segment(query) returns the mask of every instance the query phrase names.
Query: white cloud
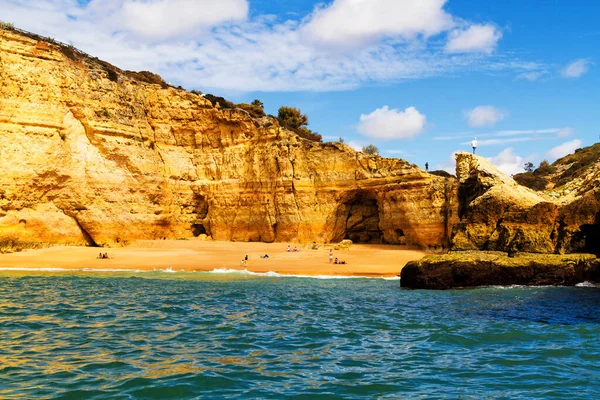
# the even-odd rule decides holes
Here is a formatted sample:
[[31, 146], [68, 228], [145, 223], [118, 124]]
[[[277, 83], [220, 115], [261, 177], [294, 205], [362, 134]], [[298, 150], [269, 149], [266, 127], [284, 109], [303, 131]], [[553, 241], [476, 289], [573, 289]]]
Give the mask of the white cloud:
[[569, 154], [574, 153], [575, 150], [581, 147], [583, 141], [576, 139], [571, 141], [567, 142], [553, 148], [546, 152], [546, 156], [549, 161], [552, 162]]
[[388, 149], [384, 150], [385, 153], [395, 155], [407, 155], [408, 153], [406, 151], [402, 150], [391, 149], [387, 150]]
[[355, 141], [351, 141], [347, 143], [345, 143], [356, 151], [362, 151], [362, 148], [368, 144], [360, 142]]
[[453, 17], [442, 9], [447, 0], [335, 0], [331, 5], [315, 9], [310, 21], [304, 28], [305, 32], [313, 39], [324, 44], [356, 47], [372, 41], [382, 37], [398, 37], [406, 39], [411, 39], [419, 35], [427, 37], [445, 31], [454, 26]]
[[465, 116], [467, 120], [470, 127], [477, 127], [492, 126], [505, 118], [505, 114], [498, 109], [492, 106], [478, 106], [471, 110], [465, 112]]
[[[515, 74], [542, 69], [539, 64], [521, 61], [509, 55], [483, 57], [478, 54], [446, 54], [439, 44], [440, 40], [427, 40], [428, 36], [445, 34], [456, 17], [443, 10], [444, 0], [337, 0], [327, 7], [316, 9], [311, 15], [283, 21], [277, 16], [257, 16], [247, 19], [249, 0], [94, 0], [88, 4], [75, 0], [0, 0], [0, 16], [21, 28], [69, 43], [94, 56], [112, 63], [123, 69], [153, 71], [174, 84], [206, 91], [312, 91], [345, 90], [365, 85], [456, 74], [466, 71], [510, 71]], [[334, 51], [338, 46], [322, 46], [337, 41], [360, 43], [352, 52]], [[322, 26], [322, 20], [335, 21], [331, 26]]]
[[456, 154], [461, 151], [457, 150], [453, 152], [452, 152], [446, 161], [447, 162], [439, 163], [435, 165], [428, 170], [432, 171], [437, 170], [442, 170], [454, 175], [456, 174]]
[[484, 25], [472, 25], [463, 30], [456, 30], [451, 32], [448, 37], [448, 41], [445, 48], [446, 52], [451, 53], [455, 53], [476, 52], [490, 54], [496, 49], [497, 43], [502, 37], [502, 33], [496, 26], [489, 24]]
[[524, 172], [524, 166], [525, 160], [521, 157], [515, 153], [513, 149], [509, 147], [500, 152], [497, 156], [491, 157], [490, 156], [489, 161], [501, 171], [509, 176], [515, 174], [519, 173]]
[[546, 75], [546, 71], [533, 71], [529, 72], [525, 72], [518, 75], [517, 74], [517, 79], [524, 79], [530, 81], [535, 81], [542, 77], [542, 76]]
[[[478, 146], [484, 146], [501, 145], [511, 143], [517, 143], [531, 141], [534, 139], [531, 137], [520, 137], [518, 138], [508, 138], [494, 139], [490, 139], [478, 140]], [[462, 142], [461, 145], [470, 145], [470, 141]]]
[[562, 138], [568, 137], [574, 134], [574, 129], [570, 128], [562, 128], [557, 131], [557, 137]]
[[[249, 6], [248, 0], [164, 0], [145, 1], [124, 0], [117, 14], [120, 18], [120, 21], [126, 29], [144, 38], [155, 39], [163, 39], [175, 37], [184, 33], [188, 35], [200, 28], [215, 26], [225, 22], [245, 20], [247, 15]], [[106, 0], [95, 0], [97, 4]]]
[[369, 137], [379, 139], [407, 139], [418, 135], [423, 131], [426, 121], [426, 116], [422, 114], [414, 107], [409, 107], [402, 111], [385, 106], [376, 110], [369, 114], [361, 114], [360, 121], [357, 130], [362, 134]]
[[493, 136], [501, 137], [514, 136], [519, 136], [530, 135], [539, 136], [547, 134], [556, 134], [556, 137], [560, 138], [569, 136], [573, 134], [574, 130], [568, 127], [563, 128], [555, 128], [535, 130], [505, 130], [499, 131], [493, 134]]
[[584, 59], [580, 59], [571, 63], [564, 68], [561, 72], [562, 76], [568, 78], [578, 78], [587, 73], [591, 64], [589, 60]]

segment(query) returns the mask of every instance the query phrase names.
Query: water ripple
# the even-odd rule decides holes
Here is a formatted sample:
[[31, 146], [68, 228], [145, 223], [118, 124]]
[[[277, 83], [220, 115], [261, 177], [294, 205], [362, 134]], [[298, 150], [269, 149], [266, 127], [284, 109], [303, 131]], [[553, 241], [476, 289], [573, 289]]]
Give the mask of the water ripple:
[[597, 398], [600, 394], [596, 384], [600, 374], [600, 314], [600, 289], [593, 287], [563, 288], [492, 288], [439, 292], [399, 290], [397, 282], [365, 279], [325, 280], [207, 275], [151, 274], [141, 277], [124, 274], [6, 273], [0, 275], [0, 398], [121, 398], [125, 399], [204, 398], [400, 398]]

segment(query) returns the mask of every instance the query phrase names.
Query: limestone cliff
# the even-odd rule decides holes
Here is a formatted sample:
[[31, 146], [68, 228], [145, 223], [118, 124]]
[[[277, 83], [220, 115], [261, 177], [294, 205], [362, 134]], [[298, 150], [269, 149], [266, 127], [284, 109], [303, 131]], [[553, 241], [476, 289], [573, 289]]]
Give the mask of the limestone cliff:
[[600, 252], [600, 164], [592, 162], [586, 165], [586, 171], [547, 192], [535, 191], [520, 185], [515, 181], [501, 173], [484, 158], [465, 153], [460, 153], [456, 155], [457, 163], [457, 176], [459, 183], [458, 195], [460, 223], [455, 225], [452, 237], [452, 250], [484, 250], [517, 251], [544, 253]]
[[0, 30], [0, 198], [0, 243], [13, 248], [31, 247], [48, 244], [115, 245], [138, 239], [189, 238], [205, 234], [217, 240], [250, 241], [336, 241], [346, 238], [361, 242], [403, 243], [435, 248], [448, 243], [451, 226], [457, 219], [456, 180], [430, 175], [405, 161], [361, 154], [340, 143], [310, 142], [279, 126], [274, 118], [255, 119], [241, 109], [218, 109], [203, 97], [172, 87], [151, 74], [129, 73], [83, 54], [74, 49], [12, 31]]
[[[452, 238], [452, 252], [444, 255], [428, 256], [418, 261], [409, 262], [401, 271], [401, 286], [410, 288], [435, 289], [489, 285], [574, 285], [585, 280], [600, 282], [600, 259], [590, 254], [578, 254], [560, 255], [564, 253], [600, 253], [600, 164], [596, 162], [569, 161], [570, 166], [563, 168], [556, 167], [557, 177], [571, 168], [571, 178], [543, 192], [535, 191], [520, 185], [511, 178], [504, 175], [483, 158], [468, 153], [458, 153], [457, 158], [458, 197], [460, 222], [454, 226]], [[583, 153], [589, 153], [589, 149], [584, 149]], [[538, 253], [562, 253], [558, 254], [542, 254]], [[487, 252], [493, 250], [502, 252]]]

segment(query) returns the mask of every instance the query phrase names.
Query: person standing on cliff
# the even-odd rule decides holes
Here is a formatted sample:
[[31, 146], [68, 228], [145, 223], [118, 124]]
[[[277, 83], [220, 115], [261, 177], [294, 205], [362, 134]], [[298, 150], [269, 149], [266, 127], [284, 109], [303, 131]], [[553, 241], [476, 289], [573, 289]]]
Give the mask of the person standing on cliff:
[[427, 161], [425, 164], [426, 171], [428, 171], [429, 165]]
[[471, 141], [471, 145], [473, 150], [473, 154], [475, 154], [476, 149], [478, 145], [478, 143], [476, 137], [473, 137], [475, 138]]

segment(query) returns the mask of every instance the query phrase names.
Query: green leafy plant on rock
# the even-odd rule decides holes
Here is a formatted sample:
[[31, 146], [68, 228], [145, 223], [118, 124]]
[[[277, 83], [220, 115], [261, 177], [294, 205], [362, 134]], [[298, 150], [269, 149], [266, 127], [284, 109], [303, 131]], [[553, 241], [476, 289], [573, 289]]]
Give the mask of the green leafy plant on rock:
[[299, 136], [305, 139], [317, 142], [322, 142], [322, 136], [308, 128], [308, 117], [302, 113], [300, 109], [293, 107], [283, 106], [279, 108], [277, 118], [281, 126], [295, 132]]
[[379, 150], [375, 145], [371, 144], [368, 145], [363, 147], [362, 150], [363, 153], [369, 155], [377, 155], [379, 154]]

